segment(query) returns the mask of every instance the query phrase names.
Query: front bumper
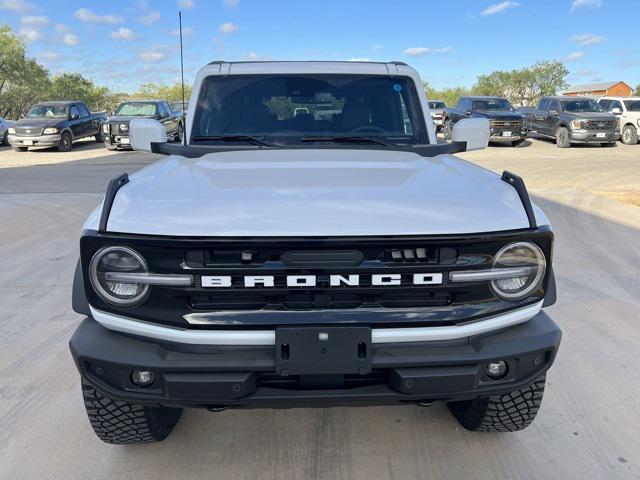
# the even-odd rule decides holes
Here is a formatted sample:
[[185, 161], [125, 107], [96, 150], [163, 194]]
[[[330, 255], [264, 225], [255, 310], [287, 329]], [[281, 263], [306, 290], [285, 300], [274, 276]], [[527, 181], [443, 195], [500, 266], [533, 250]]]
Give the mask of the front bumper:
[[10, 145], [18, 147], [50, 147], [59, 145], [61, 138], [61, 134], [56, 134], [52, 135], [30, 136], [8, 135], [8, 141]]
[[527, 137], [527, 132], [523, 130], [521, 131], [515, 131], [509, 132], [508, 131], [509, 135], [504, 135], [504, 132], [500, 131], [496, 131], [492, 130], [490, 134], [489, 142], [513, 141], [521, 140]]
[[620, 132], [618, 131], [599, 132], [584, 130], [570, 130], [570, 141], [573, 143], [609, 143], [618, 141], [620, 137]]
[[105, 135], [105, 145], [120, 148], [126, 148], [131, 149], [131, 143], [129, 135], [118, 134], [116, 135]]
[[[218, 408], [223, 407], [298, 407], [344, 405], [367, 405], [461, 400], [511, 391], [526, 386], [550, 367], [554, 360], [561, 338], [561, 329], [542, 311], [529, 321], [492, 334], [449, 341], [371, 344], [371, 371], [363, 375], [299, 375], [283, 376], [276, 371], [276, 350], [273, 345], [231, 346], [180, 345], [130, 336], [105, 329], [92, 318], [85, 319], [76, 330], [70, 342], [71, 351], [82, 378], [109, 397], [137, 404]], [[503, 380], [491, 380], [483, 373], [486, 363], [493, 360], [506, 360], [510, 370]], [[154, 372], [155, 381], [149, 388], [136, 387], [131, 380], [132, 369], [146, 369]]]
[[443, 118], [441, 117], [432, 117], [432, 120], [435, 126], [439, 127], [443, 126]]

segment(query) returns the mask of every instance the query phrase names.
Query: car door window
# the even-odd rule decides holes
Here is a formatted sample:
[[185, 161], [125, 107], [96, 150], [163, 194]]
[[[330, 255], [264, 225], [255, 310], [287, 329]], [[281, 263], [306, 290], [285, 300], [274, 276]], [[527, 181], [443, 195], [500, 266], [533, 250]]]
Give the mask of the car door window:
[[78, 110], [81, 118], [85, 118], [90, 116], [90, 114], [88, 110], [85, 105], [81, 104], [78, 104], [77, 107]]
[[75, 105], [72, 105], [70, 109], [70, 114], [72, 119], [77, 116], [78, 117], [80, 117], [80, 113]]
[[559, 112], [560, 110], [560, 108], [558, 100], [551, 100], [549, 103], [549, 105], [548, 110], [551, 111]]
[[605, 99], [603, 100], [601, 100], [598, 102], [603, 109], [608, 110], [611, 103], [611, 100]]
[[549, 99], [543, 98], [540, 102], [539, 107], [538, 105], [538, 110], [545, 111], [547, 110], [549, 103]]
[[615, 101], [611, 101], [611, 102], [608, 108], [607, 108], [603, 106], [606, 110], [610, 112], [611, 111], [615, 108], [618, 108], [621, 112], [623, 109], [621, 104], [619, 101], [613, 100]]

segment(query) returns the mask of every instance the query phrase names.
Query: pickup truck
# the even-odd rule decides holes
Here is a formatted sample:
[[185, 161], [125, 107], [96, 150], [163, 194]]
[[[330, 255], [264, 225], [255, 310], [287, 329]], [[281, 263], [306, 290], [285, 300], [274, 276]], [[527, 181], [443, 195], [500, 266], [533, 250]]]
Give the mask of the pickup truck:
[[15, 121], [8, 120], [1, 117], [0, 118], [0, 145], [7, 145], [8, 143], [8, 132], [9, 128], [13, 126], [15, 123]]
[[142, 118], [155, 119], [164, 125], [168, 139], [178, 142], [182, 140], [184, 128], [184, 119], [182, 113], [172, 110], [168, 102], [163, 100], [139, 100], [137, 101], [127, 101], [120, 104], [114, 112], [102, 126], [102, 132], [106, 148], [110, 150], [123, 149], [130, 149], [131, 146], [129, 132], [129, 125], [131, 120], [135, 118]]
[[467, 118], [486, 118], [490, 123], [490, 142], [509, 142], [513, 147], [521, 144], [527, 136], [527, 132], [523, 127], [523, 117], [510, 103], [506, 98], [500, 97], [476, 96], [465, 96], [459, 98], [455, 108], [445, 108], [443, 116], [443, 128], [445, 140], [450, 140], [452, 129], [458, 121]]
[[593, 99], [589, 97], [563, 96], [549, 96], [542, 97], [536, 109], [528, 113], [525, 118], [525, 128], [531, 133], [556, 140], [556, 145], [560, 148], [567, 148], [576, 143], [597, 143], [603, 146], [614, 147], [620, 135], [619, 124], [616, 116], [608, 113]]
[[81, 101], [57, 101], [37, 104], [31, 107], [25, 116], [14, 124], [9, 130], [8, 141], [15, 151], [22, 152], [27, 151], [29, 147], [57, 147], [58, 151], [66, 152], [71, 150], [75, 141], [87, 137], [95, 137], [96, 142], [103, 143], [102, 132], [102, 125], [107, 119], [105, 112], [90, 112], [86, 104]]
[[[198, 72], [188, 108], [185, 144], [168, 143], [165, 127], [154, 119], [135, 118], [129, 123], [133, 149], [166, 155], [130, 177], [124, 173], [109, 181], [103, 202], [87, 217], [80, 239], [80, 255], [73, 284], [72, 308], [84, 316], [69, 343], [80, 376], [85, 408], [94, 432], [105, 442], [116, 444], [159, 441], [169, 434], [186, 406], [205, 409], [369, 405], [428, 405], [443, 401], [466, 430], [517, 431], [531, 424], [541, 404], [547, 371], [555, 360], [562, 331], [542, 309], [556, 302], [552, 257], [554, 234], [542, 210], [531, 202], [523, 180], [509, 171], [499, 175], [454, 156], [459, 152], [487, 147], [490, 127], [486, 118], [462, 119], [452, 128], [452, 143], [439, 144], [419, 74], [403, 62], [212, 62]], [[315, 116], [328, 108], [336, 114]]]
[[444, 112], [447, 107], [444, 101], [434, 100], [429, 100], [428, 104], [429, 106], [430, 114], [437, 131], [443, 128], [443, 122]]
[[619, 127], [621, 131], [621, 139], [624, 144], [633, 145], [638, 143], [638, 130], [640, 127], [640, 97], [627, 97], [623, 98], [617, 97], [603, 97], [598, 100], [599, 105], [606, 111], [619, 117]]

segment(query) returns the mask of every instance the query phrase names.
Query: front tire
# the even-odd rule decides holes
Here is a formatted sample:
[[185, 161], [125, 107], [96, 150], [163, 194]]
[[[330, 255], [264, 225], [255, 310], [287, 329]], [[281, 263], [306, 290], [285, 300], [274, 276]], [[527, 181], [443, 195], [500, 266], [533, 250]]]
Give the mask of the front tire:
[[68, 132], [63, 132], [61, 137], [60, 142], [57, 148], [60, 152], [67, 152], [71, 151], [72, 147], [72, 138], [70, 133]]
[[522, 138], [518, 140], [516, 140], [511, 142], [511, 146], [514, 147], [518, 147], [523, 144], [523, 142], [526, 140]]
[[103, 143], [104, 141], [104, 137], [102, 129], [102, 123], [101, 125], [100, 123], [98, 132], [95, 136], [95, 139], [96, 143]]
[[445, 141], [450, 141], [452, 137], [452, 130], [451, 121], [447, 119], [444, 124], [443, 129], [443, 134]]
[[623, 128], [621, 138], [623, 143], [627, 145], [634, 145], [638, 143], [638, 136], [637, 129], [632, 125], [627, 125]]
[[464, 401], [454, 402], [449, 402], [448, 407], [461, 425], [466, 429], [471, 431], [492, 432], [512, 432], [522, 430], [529, 426], [534, 420], [542, 402], [545, 384], [545, 375], [543, 374], [527, 387], [504, 394]]
[[175, 140], [177, 143], [181, 143], [183, 139], [184, 133], [184, 128], [181, 122], [178, 125], [178, 129], [176, 135]]
[[569, 137], [569, 130], [565, 127], [559, 127], [556, 131], [556, 143], [557, 147], [562, 148], [569, 148], [571, 145]]
[[21, 147], [12, 147], [14, 151], [19, 152], [26, 152], [28, 149], [28, 147], [23, 147], [19, 146]]
[[82, 386], [84, 401], [88, 417], [96, 435], [106, 443], [115, 444], [130, 444], [154, 442], [164, 440], [169, 434], [179, 419], [182, 413], [182, 408], [154, 407], [136, 405], [112, 399], [101, 394], [92, 386], [83, 381]]
[[8, 145], [8, 131], [5, 131], [1, 143], [0, 141], [0, 145]]

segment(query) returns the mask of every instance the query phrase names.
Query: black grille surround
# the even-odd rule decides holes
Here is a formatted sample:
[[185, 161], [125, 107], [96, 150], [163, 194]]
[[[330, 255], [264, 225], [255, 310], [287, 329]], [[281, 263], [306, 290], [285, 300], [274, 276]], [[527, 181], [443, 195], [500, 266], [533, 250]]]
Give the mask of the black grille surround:
[[[91, 230], [84, 231], [80, 244], [85, 291], [90, 305], [99, 310], [162, 325], [193, 329], [269, 329], [283, 325], [322, 324], [363, 324], [377, 327], [441, 326], [465, 323], [532, 304], [543, 300], [552, 272], [551, 265], [553, 234], [546, 226], [534, 229], [461, 236], [340, 237], [330, 238], [191, 238], [101, 233]], [[151, 287], [147, 299], [135, 307], [120, 307], [103, 302], [92, 289], [87, 269], [92, 256], [103, 247], [117, 245], [131, 247], [144, 257], [152, 273], [193, 275], [196, 283], [191, 287]], [[540, 288], [522, 301], [505, 301], [495, 296], [488, 282], [449, 283], [449, 271], [491, 268], [494, 256], [503, 246], [516, 241], [531, 241], [541, 248], [547, 260], [547, 272]], [[330, 287], [327, 279], [330, 274], [360, 274], [361, 282], [358, 287], [346, 286]], [[225, 275], [233, 277], [230, 288], [202, 288], [201, 275]], [[373, 287], [370, 283], [371, 274], [402, 274], [400, 286]], [[248, 275], [274, 275], [274, 287], [245, 288], [242, 279]], [[414, 273], [443, 273], [443, 284], [414, 286], [410, 279]], [[316, 287], [286, 287], [286, 275], [316, 275]], [[194, 314], [207, 319], [206, 324], [191, 325], [184, 317]], [[318, 257], [328, 259], [326, 264], [315, 262]], [[329, 263], [333, 257], [339, 263]]]

